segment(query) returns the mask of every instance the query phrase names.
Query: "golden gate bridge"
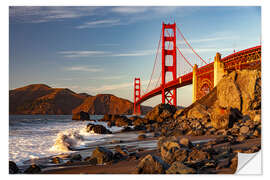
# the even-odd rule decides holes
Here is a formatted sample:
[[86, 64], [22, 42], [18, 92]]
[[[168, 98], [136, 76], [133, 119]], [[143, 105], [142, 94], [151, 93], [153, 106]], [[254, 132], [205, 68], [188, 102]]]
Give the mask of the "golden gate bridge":
[[[232, 54], [222, 58], [220, 53], [216, 53], [214, 60], [214, 62], [208, 63], [194, 50], [175, 23], [171, 24], [170, 23], [166, 24], [163, 21], [162, 25], [162, 29], [155, 57], [154, 66], [148, 83], [146, 89], [142, 94], [141, 89], [141, 85], [140, 78], [134, 78], [134, 109], [133, 114], [140, 114], [140, 104], [153, 97], [161, 94], [161, 101], [163, 104], [167, 103], [176, 106], [177, 104], [177, 93], [176, 89], [192, 84], [193, 87], [192, 100], [194, 102], [209, 93], [216, 85], [221, 78], [226, 74], [232, 71], [242, 69], [258, 69], [261, 65], [261, 45], [249, 48]], [[177, 36], [180, 39], [177, 41]]]

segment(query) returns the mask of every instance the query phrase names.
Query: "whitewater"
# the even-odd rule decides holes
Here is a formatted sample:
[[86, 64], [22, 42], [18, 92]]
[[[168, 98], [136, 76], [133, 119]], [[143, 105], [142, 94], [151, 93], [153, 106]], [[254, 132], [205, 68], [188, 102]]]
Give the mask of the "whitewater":
[[9, 160], [13, 161], [19, 165], [22, 165], [26, 160], [43, 158], [55, 155], [74, 152], [77, 150], [93, 145], [97, 142], [101, 142], [110, 141], [114, 134], [98, 134], [86, 132], [86, 127], [88, 123], [97, 124], [103, 125], [111, 131], [116, 132], [121, 131], [122, 127], [114, 127], [110, 128], [103, 122], [98, 122], [97, 120], [102, 118], [102, 115], [94, 115], [90, 118], [97, 121], [73, 121], [71, 115], [10, 115], [9, 120]]

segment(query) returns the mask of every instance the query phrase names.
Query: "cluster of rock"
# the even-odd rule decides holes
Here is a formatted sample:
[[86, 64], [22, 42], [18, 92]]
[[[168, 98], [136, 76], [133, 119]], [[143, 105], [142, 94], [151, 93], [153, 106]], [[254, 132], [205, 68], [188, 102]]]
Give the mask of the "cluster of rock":
[[[147, 126], [149, 130], [160, 131], [162, 136], [159, 141], [158, 146], [162, 157], [154, 157], [150, 155], [140, 162], [137, 173], [211, 173], [213, 168], [216, 170], [220, 168], [232, 168], [236, 169], [237, 161], [236, 152], [252, 153], [258, 151], [261, 147], [260, 143], [255, 144], [244, 148], [239, 148], [246, 140], [259, 139], [261, 136], [261, 76], [260, 71], [254, 70], [245, 70], [241, 71], [235, 71], [225, 76], [210, 93], [190, 106], [184, 109], [176, 110], [173, 106], [160, 104], [145, 116], [148, 121], [158, 123], [158, 125], [153, 123]], [[213, 135], [220, 138], [204, 144], [194, 146], [187, 140], [176, 138], [183, 135], [198, 136], [206, 135], [208, 136]]]
[[[188, 138], [180, 138], [174, 137], [166, 138], [164, 137], [159, 139], [158, 147], [161, 156], [148, 155], [142, 159], [138, 165], [136, 173], [143, 174], [196, 174], [194, 173], [202, 174], [217, 173], [218, 170], [225, 168], [229, 168], [235, 171], [237, 167], [237, 156], [235, 152], [227, 145], [222, 146], [218, 147], [217, 141], [211, 141], [207, 143], [194, 145], [190, 142]], [[227, 141], [224, 138], [223, 141]]]

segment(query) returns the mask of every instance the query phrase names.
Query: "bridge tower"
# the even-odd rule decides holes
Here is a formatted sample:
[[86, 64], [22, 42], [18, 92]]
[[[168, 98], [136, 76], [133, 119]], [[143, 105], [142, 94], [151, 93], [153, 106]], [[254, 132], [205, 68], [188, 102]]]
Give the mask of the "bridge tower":
[[[168, 90], [167, 91], [165, 85], [166, 83], [166, 73], [168, 72], [172, 72], [173, 80], [177, 80], [177, 71], [176, 66], [177, 68], [176, 53], [176, 23], [172, 24], [165, 24], [163, 21], [162, 30], [162, 80], [161, 84], [162, 90], [162, 103], [164, 104], [166, 103], [177, 106], [177, 93], [176, 89]], [[166, 61], [167, 63], [169, 59], [168, 55], [169, 56], [173, 56], [172, 57], [173, 60], [172, 65], [167, 65]], [[168, 48], [168, 45], [166, 48], [166, 42], [172, 43], [173, 48]], [[168, 36], [167, 37], [165, 33], [167, 33], [168, 35], [168, 30], [171, 30], [172, 33]]]
[[136, 102], [141, 96], [141, 89], [140, 78], [135, 78], [134, 81], [134, 109], [133, 114], [137, 114], [137, 115], [141, 114], [140, 109], [140, 104], [137, 104]]

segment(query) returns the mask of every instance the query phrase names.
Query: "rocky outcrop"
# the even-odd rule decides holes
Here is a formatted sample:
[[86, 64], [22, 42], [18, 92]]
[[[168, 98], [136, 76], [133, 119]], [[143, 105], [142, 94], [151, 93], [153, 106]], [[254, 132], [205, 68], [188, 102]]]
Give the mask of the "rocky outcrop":
[[105, 126], [99, 125], [97, 125], [89, 123], [86, 128], [87, 133], [88, 132], [91, 132], [99, 134], [112, 134], [112, 132], [104, 127]]
[[81, 112], [75, 113], [72, 115], [72, 120], [90, 120], [90, 117], [88, 113], [83, 111], [79, 111]]

